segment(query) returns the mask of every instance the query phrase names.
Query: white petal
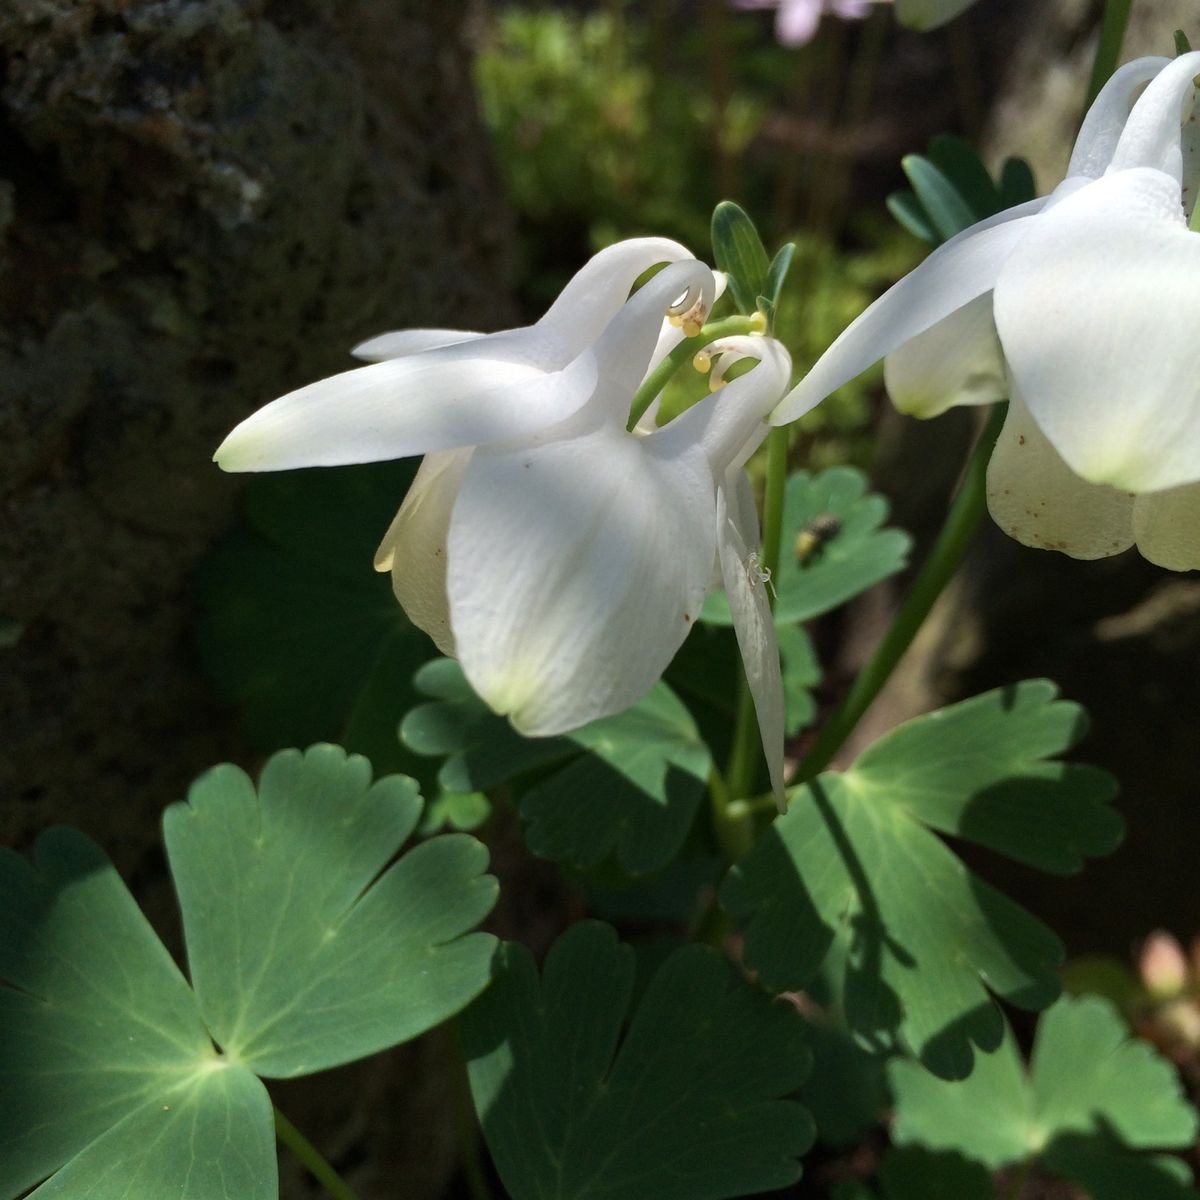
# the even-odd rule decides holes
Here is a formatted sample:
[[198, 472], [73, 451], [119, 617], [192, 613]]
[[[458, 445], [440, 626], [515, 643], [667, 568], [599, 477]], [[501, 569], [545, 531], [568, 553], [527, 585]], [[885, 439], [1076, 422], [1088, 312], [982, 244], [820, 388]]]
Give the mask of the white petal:
[[1018, 396], [1014, 396], [987, 471], [987, 498], [990, 515], [1005, 533], [1028, 546], [1061, 551], [1077, 559], [1095, 559], [1119, 553], [1133, 544], [1133, 496], [1109, 487], [1087, 483], [1066, 466]]
[[502, 452], [477, 451], [459, 492], [450, 529], [448, 590], [458, 655], [471, 686], [495, 710], [508, 715], [518, 730], [532, 737], [557, 734], [636, 703], [661, 675], [692, 626], [707, 591], [715, 555], [715, 505], [710, 467], [698, 450], [670, 459], [650, 453], [648, 439], [605, 427], [585, 436]]
[[921, 418], [933, 417], [954, 406], [987, 404], [1006, 397], [1007, 385], [1002, 354], [992, 315], [992, 293], [980, 296], [890, 353], [885, 360], [885, 386], [897, 410]]
[[1159, 490], [1200, 479], [1200, 298], [1195, 282], [1200, 276], [1200, 238], [1187, 230], [1179, 204], [1178, 186], [1163, 172], [1136, 169], [1112, 173], [1090, 184], [1047, 211], [1004, 268], [994, 296], [995, 318], [1008, 367], [1039, 425], [1072, 470], [1089, 481], [1136, 492]]
[[895, 0], [895, 7], [898, 21], [904, 26], [919, 30], [929, 30], [945, 24], [972, 5], [976, 0]]
[[680, 447], [695, 443], [703, 448], [718, 479], [731, 464], [743, 465], [769, 431], [766, 418], [777, 405], [791, 378], [791, 361], [787, 350], [776, 339], [758, 336], [736, 336], [718, 340], [707, 348], [712, 355], [730, 355], [734, 358], [754, 358], [759, 360], [750, 372], [736, 378], [694, 405], [653, 435], [661, 444]]
[[1067, 171], [1067, 177], [1099, 178], [1109, 166], [1139, 89], [1173, 60], [1165, 57], [1149, 56], [1132, 61], [1118, 68], [1105, 84], [1086, 114], [1075, 144]]
[[367, 362], [376, 362], [399, 357], [403, 357], [443, 346], [459, 344], [486, 336], [477, 332], [443, 329], [414, 329], [388, 332], [368, 339], [355, 346], [351, 352], [353, 356]]
[[595, 344], [580, 358], [593, 360], [597, 386], [594, 398], [580, 418], [582, 424], [601, 422], [624, 429], [633, 395], [646, 374], [647, 365], [658, 343], [661, 317], [673, 303], [685, 294], [705, 311], [711, 309], [715, 288], [713, 272], [699, 260], [691, 259], [666, 266], [634, 294], [611, 321]]
[[391, 572], [394, 594], [413, 623], [428, 634], [442, 653], [452, 657], [456, 654], [447, 594], [447, 544], [453, 505], [473, 452], [470, 448], [434, 453], [424, 458], [400, 509], [384, 537], [375, 558], [375, 570]]
[[717, 491], [718, 552], [724, 584], [748, 684], [758, 720], [760, 736], [779, 812], [786, 811], [784, 780], [784, 698], [777, 638], [767, 595], [767, 582], [759, 578], [757, 558], [753, 558], [739, 528], [730, 517], [724, 486]]
[[784, 424], [803, 415], [821, 400], [887, 354], [993, 288], [1004, 262], [1033, 226], [1044, 201], [1038, 199], [977, 224], [934, 250], [922, 263], [879, 298], [846, 329], [791, 392], [771, 418], [773, 424]]
[[1180, 56], [1164, 66], [1147, 86], [1127, 120], [1113, 155], [1111, 170], [1124, 170], [1136, 167], [1148, 167], [1167, 173], [1180, 185], [1182, 181], [1182, 157], [1180, 143], [1180, 129], [1185, 107], [1192, 104], [1194, 77], [1200, 73], [1200, 52], [1192, 52]]
[[542, 329], [551, 331], [562, 342], [567, 357], [573, 357], [597, 339], [628, 298], [633, 285], [642, 274], [657, 264], [678, 262], [693, 258], [691, 252], [681, 244], [665, 238], [640, 238], [621, 241], [598, 252], [571, 279], [538, 324]]
[[1200, 569], [1200, 483], [1137, 496], [1133, 511], [1133, 527], [1138, 549], [1145, 558], [1159, 566], [1176, 571]]
[[566, 419], [590, 398], [596, 387], [596, 365], [590, 355], [583, 355], [561, 371], [548, 371], [523, 358], [530, 345], [512, 332], [358, 368], [304, 387], [265, 406], [241, 423], [218, 449], [215, 459], [227, 471], [257, 471], [378, 461], [521, 437]]

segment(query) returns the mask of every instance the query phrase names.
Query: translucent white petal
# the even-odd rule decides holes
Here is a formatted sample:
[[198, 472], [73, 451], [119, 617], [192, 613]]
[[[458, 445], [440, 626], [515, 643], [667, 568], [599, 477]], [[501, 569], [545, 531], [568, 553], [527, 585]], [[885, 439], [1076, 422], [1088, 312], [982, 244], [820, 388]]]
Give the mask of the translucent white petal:
[[[590, 355], [583, 355], [561, 371], [547, 371], [527, 361], [514, 360], [521, 352], [520, 340], [511, 334], [489, 337], [354, 369], [299, 389], [265, 406], [235, 428], [218, 450], [215, 459], [227, 471], [257, 471], [378, 461], [521, 437], [566, 419], [588, 400], [596, 388], [596, 364]], [[500, 348], [515, 358], [491, 356]]]
[[1118, 68], [1108, 80], [1087, 112], [1076, 140], [1067, 171], [1067, 177], [1099, 178], [1109, 166], [1139, 89], [1171, 62], [1168, 57], [1148, 56], [1132, 61]]
[[691, 252], [681, 244], [665, 238], [649, 237], [621, 241], [598, 252], [571, 279], [538, 324], [560, 338], [568, 357], [573, 357], [598, 338], [628, 298], [633, 285], [642, 274], [657, 264], [677, 262], [693, 258]]
[[397, 514], [384, 537], [375, 558], [375, 570], [391, 572], [393, 591], [413, 624], [428, 633], [442, 653], [454, 657], [455, 651], [447, 593], [447, 544], [453, 505], [474, 450], [467, 448], [426, 455]]
[[1126, 121], [1111, 161], [1112, 171], [1145, 166], [1166, 173], [1179, 185], [1182, 181], [1182, 157], [1180, 143], [1180, 128], [1186, 104], [1189, 116], [1193, 98], [1193, 80], [1200, 71], [1200, 51], [1181, 55], [1162, 68], [1147, 86]]
[[477, 451], [460, 488], [450, 528], [448, 589], [458, 656], [474, 689], [495, 711], [507, 714], [516, 728], [529, 736], [553, 735], [622, 709], [637, 701], [658, 679], [690, 629], [706, 594], [716, 553], [714, 485], [708, 464], [698, 449], [669, 459], [649, 451], [650, 438], [637, 438], [607, 426], [588, 435], [500, 452]]
[[991, 516], [1005, 533], [1030, 547], [1058, 550], [1078, 559], [1095, 559], [1119, 553], [1133, 544], [1133, 496], [1109, 487], [1088, 483], [1070, 470], [1041, 431], [1018, 395], [1009, 404], [1006, 421], [990, 461], [987, 474], [987, 501]]
[[486, 336], [478, 332], [444, 329], [413, 329], [387, 332], [368, 339], [355, 346], [351, 352], [353, 356], [367, 362], [377, 362], [399, 357], [403, 357], [443, 346], [459, 344]]
[[992, 315], [992, 294], [988, 292], [965, 305], [951, 315], [897, 348], [885, 358], [885, 386], [897, 410], [923, 419], [935, 416], [954, 406], [987, 404], [1006, 397], [1007, 387], [1002, 354]]
[[1200, 484], [1193, 484], [1138, 496], [1133, 508], [1133, 527], [1138, 549], [1145, 558], [1159, 566], [1176, 571], [1200, 569]]
[[784, 780], [784, 698], [777, 638], [767, 595], [767, 581], [761, 579], [758, 564], [727, 507], [726, 488], [722, 486], [717, 493], [718, 552], [723, 580], [749, 689], [754, 703], [763, 749], [779, 812], [786, 811]]
[[1072, 470], [1089, 481], [1136, 492], [1159, 490], [1200, 479], [1200, 293], [1200, 237], [1187, 230], [1179, 204], [1179, 187], [1163, 172], [1136, 169], [1112, 173], [1090, 184], [1045, 213], [1005, 266], [995, 291], [994, 314], [1007, 364], [1039, 425]]
[[1039, 200], [1017, 207], [970, 228], [933, 251], [922, 263], [879, 298], [845, 330], [794, 389], [787, 396], [771, 418], [773, 424], [784, 424], [801, 416], [827, 396], [876, 361], [993, 288], [1004, 262], [1033, 226], [1043, 202]]
[[791, 361], [787, 350], [776, 339], [758, 336], [736, 336], [718, 340], [708, 347], [710, 354], [759, 360], [749, 372], [720, 387], [653, 435], [661, 444], [681, 447], [691, 444], [700, 445], [708, 457], [716, 477], [720, 479], [731, 464], [742, 465], [768, 432], [766, 418], [778, 403], [791, 378]]

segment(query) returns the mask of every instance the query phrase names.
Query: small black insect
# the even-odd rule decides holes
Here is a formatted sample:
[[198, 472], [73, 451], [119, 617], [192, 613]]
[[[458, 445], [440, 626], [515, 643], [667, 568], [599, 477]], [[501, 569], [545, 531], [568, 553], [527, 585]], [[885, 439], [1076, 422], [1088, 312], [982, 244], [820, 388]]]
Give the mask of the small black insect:
[[798, 561], [803, 564], [837, 535], [842, 527], [842, 520], [833, 513], [823, 513], [815, 517], [797, 536], [794, 547], [794, 552]]

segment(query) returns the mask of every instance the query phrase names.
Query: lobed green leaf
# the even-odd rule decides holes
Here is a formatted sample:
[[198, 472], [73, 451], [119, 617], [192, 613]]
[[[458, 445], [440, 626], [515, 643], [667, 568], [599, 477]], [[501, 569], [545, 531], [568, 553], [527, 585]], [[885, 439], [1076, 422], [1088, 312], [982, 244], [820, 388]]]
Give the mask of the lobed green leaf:
[[1057, 996], [1062, 947], [1051, 930], [972, 874], [934, 830], [950, 833], [1052, 871], [1075, 871], [1084, 857], [1111, 851], [1121, 836], [1121, 822], [1109, 806], [1116, 786], [1101, 770], [1050, 760], [1073, 745], [1085, 728], [1080, 708], [1057, 698], [1052, 684], [1034, 681], [991, 692], [905, 724], [873, 745], [846, 773], [827, 773], [793, 793], [791, 805], [728, 877], [721, 890], [722, 905], [745, 925], [745, 955], [767, 985], [778, 991], [807, 987], [836, 944], [845, 955], [843, 1001], [848, 1025], [863, 1042], [878, 1050], [910, 1051], [941, 1076], [962, 1077], [971, 1070], [972, 1045], [993, 1050], [1003, 1037], [1003, 1021], [992, 994], [1024, 1008], [1043, 1008]]
[[812, 1142], [811, 1122], [802, 1106], [787, 1098], [808, 1070], [802, 1022], [792, 1006], [772, 1001], [747, 983], [725, 959], [708, 947], [688, 946], [673, 953], [652, 977], [623, 1037], [634, 982], [634, 956], [609, 927], [589, 920], [573, 927], [550, 949], [540, 979], [530, 953], [508, 943], [498, 957], [496, 977], [490, 989], [459, 1019], [473, 1094], [488, 1145], [506, 1189], [518, 1200], [718, 1200], [787, 1186], [800, 1177], [799, 1157]]

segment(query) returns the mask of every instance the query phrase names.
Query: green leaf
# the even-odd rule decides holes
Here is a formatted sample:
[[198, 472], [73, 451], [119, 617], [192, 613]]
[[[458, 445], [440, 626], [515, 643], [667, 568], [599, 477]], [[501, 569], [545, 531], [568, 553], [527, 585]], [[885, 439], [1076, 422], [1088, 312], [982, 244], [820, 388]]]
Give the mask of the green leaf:
[[889, 1148], [880, 1166], [880, 1180], [885, 1200], [995, 1200], [996, 1192], [989, 1172], [977, 1163], [952, 1152], [935, 1153], [917, 1145]]
[[930, 159], [911, 153], [902, 159], [902, 167], [913, 189], [941, 240], [948, 240], [975, 223], [975, 217], [969, 205], [946, 176]]
[[159, 1102], [138, 1109], [92, 1143], [33, 1194], [40, 1200], [145, 1200], [148, 1196], [194, 1197], [198, 1200], [253, 1200], [277, 1195], [277, 1168], [271, 1102], [261, 1082], [243, 1067], [217, 1064]]
[[224, 696], [238, 708], [244, 730], [256, 746], [271, 750], [330, 739], [368, 756], [379, 773], [394, 771], [418, 774], [425, 765], [401, 746], [395, 733], [401, 714], [416, 701], [410, 676], [430, 654], [430, 641], [409, 623], [393, 595], [388, 577], [372, 570], [373, 555], [412, 478], [414, 463], [395, 462], [345, 468], [286, 472], [256, 477], [245, 491], [243, 522], [207, 557], [199, 573], [199, 639], [204, 664]]
[[740, 312], [744, 315], [753, 315], [756, 310], [756, 299], [761, 294], [771, 295], [768, 286], [768, 258], [760, 237], [751, 219], [740, 206], [730, 201], [722, 201], [715, 208], [712, 216], [711, 235], [716, 266], [727, 275], [729, 289]]
[[896, 221], [904, 228], [918, 238], [936, 247], [943, 240], [914, 192], [904, 189], [889, 194], [886, 200], [886, 207]]
[[787, 276], [792, 264], [797, 248], [795, 243], [789, 242], [781, 246], [772, 259], [768, 269], [765, 296], [773, 307], [777, 308]]
[[822, 674], [811, 639], [803, 628], [793, 625], [782, 625], [777, 628], [785, 702], [785, 732], [790, 738], [813, 723], [817, 712], [817, 706], [810, 690], [820, 682]]
[[687, 709], [666, 685], [660, 682], [642, 701], [621, 713], [591, 723], [561, 738], [525, 739], [475, 697], [456, 663], [441, 659], [418, 672], [417, 686], [440, 701], [418, 707], [405, 717], [400, 732], [407, 745], [421, 753], [448, 755], [438, 779], [448, 791], [483, 790], [543, 766], [548, 774], [519, 797], [528, 848], [541, 857], [583, 868], [596, 867], [612, 854], [628, 874], [643, 874], [665, 865], [678, 853], [706, 790], [712, 760]]
[[480, 792], [460, 793], [449, 793], [443, 792], [428, 804], [418, 830], [423, 835], [429, 835], [447, 827], [463, 832], [469, 832], [479, 828], [491, 816], [491, 804], [487, 797]]
[[787, 1098], [808, 1070], [801, 1018], [790, 1005], [773, 1002], [749, 985], [722, 955], [704, 946], [688, 946], [674, 953], [653, 977], [622, 1038], [634, 981], [634, 954], [607, 925], [585, 921], [571, 928], [549, 951], [540, 980], [531, 955], [522, 946], [504, 945], [492, 986], [460, 1019], [475, 1105], [501, 1179], [515, 1200], [719, 1200], [787, 1186], [800, 1177], [799, 1158], [812, 1142], [811, 1122], [804, 1108]]
[[[866, 477], [852, 467], [836, 466], [814, 475], [806, 471], [793, 472], [786, 484], [781, 562], [772, 582], [776, 591], [775, 621], [780, 625], [809, 620], [833, 609], [905, 567], [912, 540], [901, 530], [881, 528], [888, 515], [888, 501], [876, 494], [868, 494]], [[708, 598], [700, 617], [705, 621], [723, 626], [732, 623], [725, 593], [717, 592]]]
[[835, 1150], [844, 1150], [859, 1143], [879, 1122], [889, 1102], [884, 1060], [863, 1050], [844, 1029], [817, 1019], [809, 1023], [809, 1042], [813, 1057], [812, 1071], [797, 1095], [813, 1116], [821, 1143]]
[[1110, 777], [1095, 768], [1052, 761], [1081, 738], [1087, 722], [1077, 705], [1055, 699], [1054, 686], [1041, 680], [991, 692], [904, 724], [875, 743], [845, 773], [827, 773], [795, 792], [790, 807], [730, 874], [720, 892], [723, 905], [746, 925], [745, 957], [774, 990], [798, 990], [810, 982], [839, 939], [847, 948], [843, 1002], [849, 1027], [871, 1047], [912, 1051], [938, 1074], [961, 1078], [971, 1069], [972, 1044], [994, 1049], [1003, 1034], [1003, 1020], [989, 992], [1023, 1008], [1046, 1007], [1057, 996], [1062, 947], [1050, 929], [969, 872], [934, 830], [965, 839], [1061, 874], [1078, 869], [1084, 857], [1109, 852], [1119, 840], [1122, 823], [1108, 805], [1116, 789]]
[[265, 1200], [276, 1195], [276, 1171], [270, 1103], [260, 1082], [217, 1056], [186, 982], [99, 847], [75, 830], [51, 829], [38, 837], [32, 866], [12, 851], [0, 851], [0, 1090], [0, 1195], [9, 1200], [48, 1175], [53, 1177], [37, 1194], [74, 1199], [170, 1195], [192, 1200]]
[[931, 138], [929, 146], [929, 158], [953, 187], [970, 211], [974, 222], [995, 214], [1001, 208], [998, 190], [977, 152], [970, 142], [956, 135], [940, 134]]
[[497, 882], [485, 873], [488, 851], [468, 835], [450, 834], [422, 843], [383, 870], [416, 826], [423, 806], [414, 781], [394, 775], [372, 783], [370, 763], [331, 745], [274, 754], [262, 771], [257, 791], [245, 773], [230, 764], [214, 768], [193, 785], [187, 802], [174, 805], [164, 814], [164, 835], [181, 906], [193, 984], [211, 1035], [231, 1057], [267, 1077], [292, 1077], [340, 1064], [417, 1036], [462, 1008], [486, 986], [495, 940], [490, 934], [466, 933], [493, 908]]
[[1010, 1029], [994, 1052], [978, 1055], [973, 1073], [959, 1083], [938, 1080], [913, 1063], [896, 1060], [888, 1070], [897, 1103], [893, 1136], [899, 1142], [958, 1151], [991, 1169], [1039, 1158], [1045, 1170], [1083, 1182], [1095, 1200], [1195, 1197], [1178, 1165], [1158, 1157], [1136, 1157], [1134, 1150], [1180, 1148], [1191, 1145], [1197, 1130], [1196, 1112], [1184, 1099], [1178, 1076], [1170, 1064], [1145, 1043], [1132, 1040], [1113, 1006], [1098, 997], [1061, 999], [1040, 1021], [1028, 1078]]
[[1000, 206], [1003, 210], [1033, 200], [1037, 194], [1036, 182], [1030, 165], [1024, 158], [1010, 157], [1005, 160], [1002, 168], [999, 185]]

